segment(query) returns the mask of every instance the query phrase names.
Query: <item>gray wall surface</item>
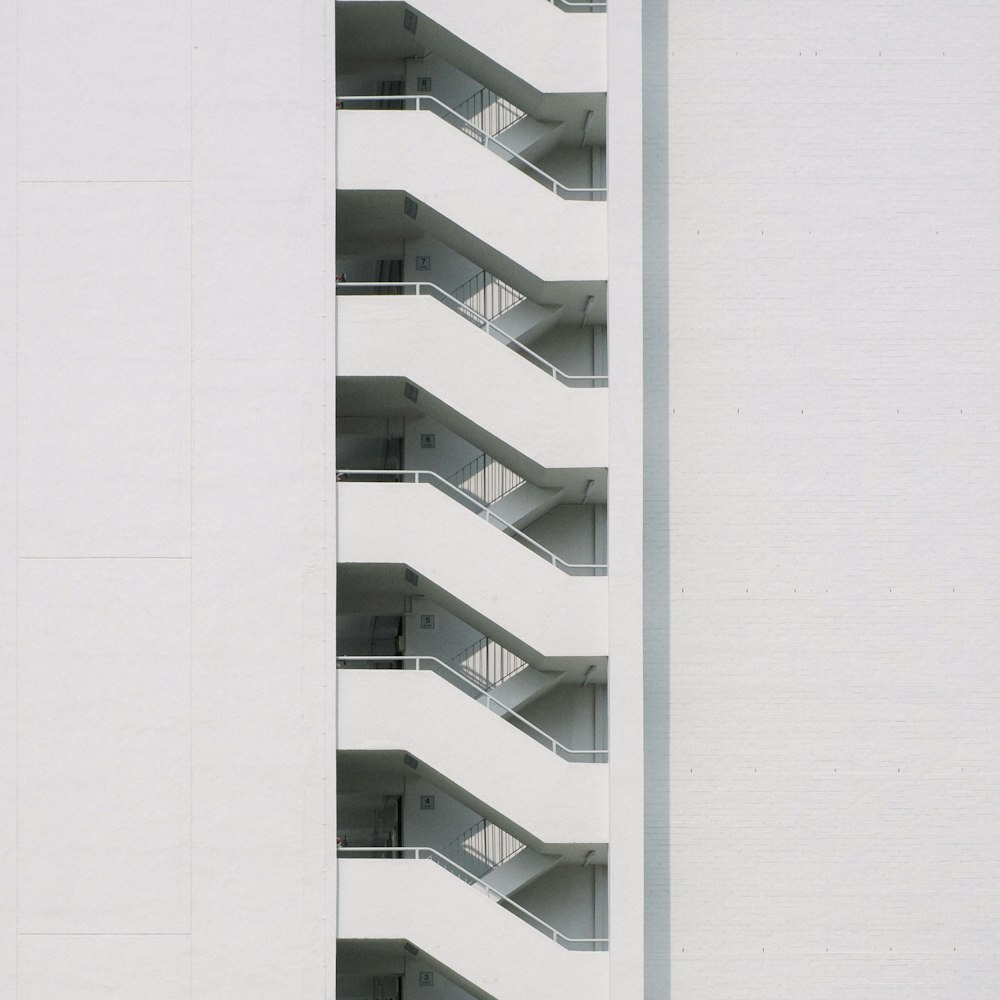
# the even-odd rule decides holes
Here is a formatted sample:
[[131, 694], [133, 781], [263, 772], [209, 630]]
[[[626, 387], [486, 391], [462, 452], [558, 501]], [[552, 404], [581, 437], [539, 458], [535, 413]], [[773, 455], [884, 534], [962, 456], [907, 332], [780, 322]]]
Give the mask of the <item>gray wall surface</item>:
[[998, 661], [1000, 354], [1000, 4], [993, 2], [802, 2], [671, 0], [669, 8], [669, 129], [671, 996], [673, 1000], [991, 998], [1000, 984], [1000, 855], [995, 844], [1000, 823]]
[[669, 783], [665, 780], [670, 752], [670, 528], [669, 489], [670, 481], [669, 322], [670, 314], [668, 181], [669, 97], [665, 58], [669, 42], [667, 5], [659, 0], [644, 0], [642, 7], [642, 53], [644, 86], [642, 116], [643, 144], [643, 481], [643, 716], [645, 865], [644, 870], [644, 996], [650, 1000], [669, 997], [671, 978], [670, 915], [670, 836]]

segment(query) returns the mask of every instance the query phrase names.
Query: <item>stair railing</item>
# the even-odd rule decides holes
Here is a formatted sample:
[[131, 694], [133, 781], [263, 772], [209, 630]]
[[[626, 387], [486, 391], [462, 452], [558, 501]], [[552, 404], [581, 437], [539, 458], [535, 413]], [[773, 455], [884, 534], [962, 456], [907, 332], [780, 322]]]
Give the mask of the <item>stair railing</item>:
[[495, 276], [483, 270], [455, 289], [451, 294], [454, 299], [462, 303], [463, 311], [473, 322], [492, 321], [526, 300], [526, 296], [518, 290]]
[[370, 482], [388, 478], [397, 483], [410, 482], [415, 484], [426, 483], [455, 498], [466, 507], [480, 512], [487, 523], [492, 523], [509, 534], [517, 536], [520, 541], [555, 567], [569, 575], [582, 576], [607, 576], [607, 564], [587, 563], [571, 563], [564, 560], [496, 514], [487, 506], [474, 497], [455, 486], [437, 473], [427, 470], [376, 470], [347, 469], [336, 471], [337, 481], [349, 480]]
[[[524, 167], [525, 171], [562, 198], [570, 200], [589, 200], [604, 201], [607, 196], [607, 187], [572, 187], [563, 184], [485, 131], [436, 98], [426, 95], [400, 95], [392, 100], [411, 105], [417, 110], [429, 109], [451, 123], [456, 124], [463, 133], [476, 135], [483, 146], [503, 151], [506, 156], [517, 161]], [[349, 105], [356, 104], [378, 109], [385, 98], [381, 96], [353, 96], [337, 97], [336, 108], [350, 110]]]
[[529, 663], [488, 637], [484, 636], [451, 659], [450, 663], [461, 673], [473, 679], [483, 691], [489, 691], [529, 667]]
[[466, 133], [482, 142], [483, 132], [493, 137], [510, 127], [518, 121], [526, 117], [526, 112], [488, 88], [484, 87], [463, 102], [453, 108], [455, 114], [474, 128]]
[[[519, 726], [525, 727], [526, 733], [558, 756], [571, 762], [608, 763], [609, 755], [607, 750], [572, 750], [545, 732], [443, 661], [433, 656], [404, 655], [396, 657], [352, 656], [338, 656], [336, 660], [338, 669], [379, 669], [371, 664], [384, 663], [399, 666], [404, 663], [413, 663], [415, 669], [440, 675], [442, 671], [470, 689], [478, 703], [491, 712], [517, 720]], [[359, 667], [350, 667], [357, 663]]]
[[559, 9], [571, 12], [591, 12], [602, 13], [606, 12], [607, 6], [606, 0], [595, 0], [595, 2], [584, 2], [584, 0], [546, 0], [552, 5]]
[[524, 478], [483, 452], [449, 477], [448, 481], [464, 491], [470, 493], [484, 503], [490, 506], [506, 495], [526, 482]]
[[[475, 314], [476, 325], [507, 345], [525, 355], [535, 364], [557, 380], [569, 386], [583, 386], [596, 388], [607, 387], [609, 377], [600, 375], [569, 375], [564, 372], [481, 315]], [[344, 282], [336, 283], [337, 295], [353, 289], [371, 289], [370, 294], [380, 294], [379, 290], [388, 283], [403, 290], [412, 289], [415, 295], [425, 294], [437, 299], [466, 318], [472, 318], [467, 314], [475, 312], [437, 285], [427, 282]]]
[[337, 851], [338, 856], [348, 860], [353, 853], [369, 857], [379, 855], [390, 858], [421, 860], [429, 860], [481, 890], [491, 901], [502, 902], [506, 907], [515, 911], [530, 924], [550, 938], [556, 943], [570, 950], [607, 951], [608, 938], [573, 938], [565, 935], [506, 895], [493, 888], [479, 878], [433, 848], [419, 847], [385, 848], [380, 849], [340, 847]]
[[475, 862], [475, 873], [480, 879], [525, 849], [525, 844], [490, 820], [483, 818], [452, 841], [441, 852], [452, 861], [461, 862], [471, 871]]

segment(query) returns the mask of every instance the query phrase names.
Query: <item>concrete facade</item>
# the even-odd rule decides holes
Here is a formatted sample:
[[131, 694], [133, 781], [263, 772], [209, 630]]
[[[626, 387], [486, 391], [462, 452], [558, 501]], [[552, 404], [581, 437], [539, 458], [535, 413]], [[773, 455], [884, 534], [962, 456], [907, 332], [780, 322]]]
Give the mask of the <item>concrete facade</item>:
[[1000, 979], [996, 931], [1000, 870], [992, 841], [1000, 814], [995, 768], [1000, 755], [1000, 710], [993, 681], [998, 650], [997, 415], [997, 262], [1000, 249], [999, 6], [994, 3], [698, 4], [669, 4], [669, 206], [671, 996], [706, 998], [990, 997]]
[[1000, 972], [998, 617], [997, 444], [1000, 221], [1000, 3], [614, 0], [606, 14], [538, 0], [259, 3], [0, 0], [0, 997], [16, 1000], [365, 1000], [563, 997], [707, 1000], [994, 997]]

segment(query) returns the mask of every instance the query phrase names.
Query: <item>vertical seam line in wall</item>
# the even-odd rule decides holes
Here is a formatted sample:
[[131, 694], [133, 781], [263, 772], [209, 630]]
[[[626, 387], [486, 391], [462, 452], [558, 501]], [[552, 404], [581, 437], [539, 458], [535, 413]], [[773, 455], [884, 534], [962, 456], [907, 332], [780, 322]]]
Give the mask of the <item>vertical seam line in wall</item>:
[[14, 612], [14, 813], [14, 982], [15, 1000], [19, 992], [19, 907], [20, 895], [19, 862], [20, 805], [19, 785], [20, 742], [19, 715], [20, 539], [20, 413], [20, 348], [19, 335], [20, 301], [19, 273], [20, 255], [20, 52], [20, 3], [15, 1], [14, 8], [14, 232], [14, 338], [15, 342], [14, 393], [15, 422], [14, 427], [14, 463], [15, 467], [14, 504], [15, 547], [14, 554], [14, 573], [15, 577]]
[[194, 0], [189, 0], [189, 260], [189, 557], [189, 804], [189, 929], [188, 976], [190, 998], [194, 997], [194, 751], [195, 744], [194, 649], [194, 479], [195, 457], [195, 415], [194, 411], [195, 357], [194, 206], [194, 50], [195, 29]]

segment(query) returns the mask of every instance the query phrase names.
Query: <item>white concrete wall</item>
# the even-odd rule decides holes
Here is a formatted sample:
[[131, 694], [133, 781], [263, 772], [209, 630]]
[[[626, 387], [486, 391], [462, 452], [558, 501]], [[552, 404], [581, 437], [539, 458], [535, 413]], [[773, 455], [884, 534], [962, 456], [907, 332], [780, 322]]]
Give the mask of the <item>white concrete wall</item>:
[[4, 243], [16, 256], [15, 337], [18, 392], [16, 458], [4, 465], [17, 489], [16, 664], [16, 754], [16, 802], [7, 787], [2, 815], [17, 817], [13, 884], [4, 884], [17, 936], [16, 964], [4, 994], [20, 998], [86, 994], [103, 982], [108, 997], [126, 997], [148, 978], [148, 996], [171, 999], [190, 992], [192, 878], [191, 791], [191, 371], [190, 11], [141, 5], [89, 18], [79, 10], [41, 3], [21, 6], [8, 38], [17, 45], [18, 76], [9, 80], [19, 114], [8, 121], [15, 143], [17, 228]]
[[324, 563], [323, 499], [326, 458], [324, 410], [326, 344], [324, 242], [324, 27], [333, 32], [322, 2], [258, 6], [224, 11], [210, 2], [195, 9], [194, 140], [195, 388], [194, 709], [199, 723], [194, 745], [195, 929], [200, 934], [194, 972], [195, 992], [213, 996], [322, 995], [328, 945], [325, 939], [323, 795], [335, 778], [323, 779], [325, 597], [334, 584]]
[[17, 474], [17, 193], [17, 13], [15, 0], [0, 2], [0, 470], [0, 666], [0, 995], [16, 997], [17, 953], [17, 744], [16, 733], [17, 709]]
[[[405, 420], [404, 435], [404, 464], [407, 469], [435, 472], [446, 480], [482, 454], [482, 450], [466, 441], [437, 420], [420, 414]], [[421, 440], [424, 434], [433, 434], [434, 447], [424, 447]]]
[[[431, 53], [421, 60], [411, 59], [406, 61], [406, 90], [407, 94], [428, 93], [452, 109], [457, 107], [482, 89], [483, 84], [475, 80], [436, 54]], [[418, 78], [430, 77], [431, 83], [431, 91], [418, 91]]]
[[522, 889], [514, 893], [512, 898], [531, 913], [567, 934], [577, 937], [598, 937], [596, 908], [598, 873], [603, 877], [606, 872], [605, 866], [582, 865], [577, 861], [556, 866]]
[[[420, 239], [405, 241], [403, 249], [404, 269], [404, 280], [409, 281], [425, 281], [437, 285], [451, 295], [483, 270], [481, 266], [467, 258], [446, 244], [425, 233]], [[429, 258], [429, 266], [418, 271], [416, 267], [417, 256]]]
[[[134, 998], [324, 996], [323, 775], [324, 209], [323, 4], [250, 4], [231, 14], [208, 2], [68, 5], [45, 1], [0, 5], [0, 459], [5, 473], [0, 491], [0, 817], [0, 994], [23, 1000], [75, 997]], [[16, 746], [11, 696], [16, 682]]]
[[637, 195], [643, 185], [641, 113], [643, 74], [641, 42], [641, 0], [614, 0], [614, 15], [608, 17], [608, 257], [608, 354], [610, 427], [607, 522], [607, 547], [609, 594], [608, 737], [610, 776], [610, 816], [608, 926], [610, 941], [610, 973], [616, 997], [643, 996], [643, 889], [645, 834], [643, 827], [643, 474], [643, 340], [642, 201]]
[[670, 7], [670, 239], [672, 962], [674, 1000], [725, 998], [985, 998], [995, 996], [1000, 976], [997, 942], [1000, 713], [995, 682], [1000, 633], [996, 609], [1000, 540], [996, 529], [1000, 219], [1000, 5], [969, 2], [718, 4], [678, 0]]
[[[434, 656], [446, 663], [481, 638], [482, 634], [430, 599], [415, 596], [412, 601], [412, 614], [407, 619], [405, 625], [406, 632], [407, 654]], [[420, 624], [420, 617], [425, 614], [434, 615], [434, 629], [423, 629]], [[470, 691], [464, 684], [460, 689]]]
[[[481, 815], [432, 783], [411, 772], [403, 777], [404, 786], [403, 807], [403, 833], [405, 846], [416, 847], [427, 847], [442, 851], [454, 840], [481, 820]], [[434, 809], [424, 809], [421, 804], [421, 797], [431, 794], [434, 798]]]
[[583, 685], [580, 680], [569, 679], [520, 710], [519, 714], [545, 732], [553, 736], [570, 749], [605, 749], [606, 745], [596, 738], [605, 731], [605, 723], [603, 719], [605, 686], [590, 683]]
[[[586, 328], [558, 326], [529, 343], [532, 350], [568, 374], [579, 375], [606, 374], [606, 365], [602, 367], [600, 363], [600, 353], [595, 343], [595, 327]], [[597, 331], [596, 336], [599, 340], [601, 333]]]
[[[466, 1000], [474, 995], [448, 979], [443, 972], [428, 965], [418, 957], [408, 959], [404, 981], [404, 996], [412, 995], [419, 989], [420, 1000]], [[420, 973], [430, 971], [434, 977], [431, 986], [421, 981]], [[368, 1000], [367, 995], [363, 1000]]]
[[604, 151], [601, 147], [596, 154], [592, 146], [581, 147], [577, 143], [572, 145], [559, 145], [533, 162], [541, 169], [567, 187], [587, 188], [605, 186], [599, 169], [595, 170], [595, 155], [598, 164], [603, 163]]
[[598, 548], [597, 537], [599, 532], [597, 512], [605, 509], [603, 505], [577, 503], [560, 504], [524, 529], [524, 534], [533, 539], [568, 562], [581, 564], [597, 563]]

